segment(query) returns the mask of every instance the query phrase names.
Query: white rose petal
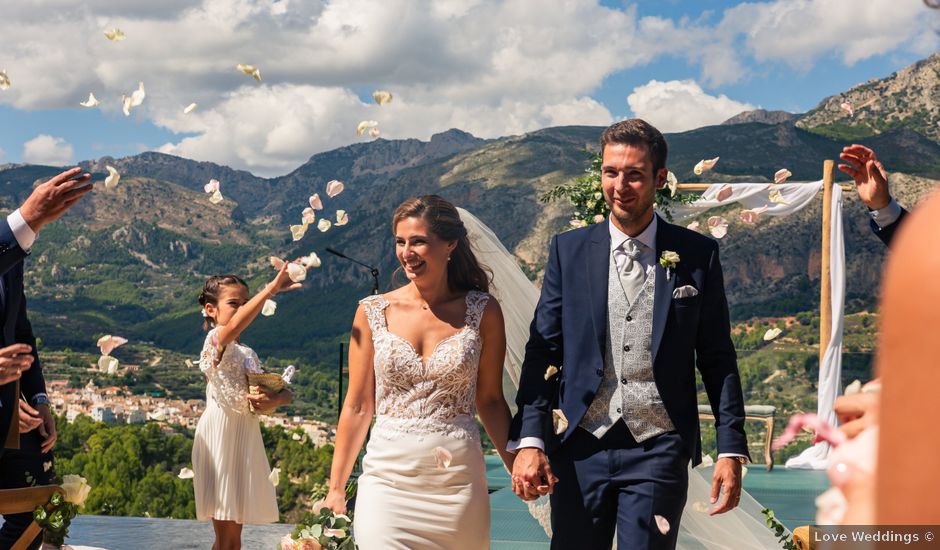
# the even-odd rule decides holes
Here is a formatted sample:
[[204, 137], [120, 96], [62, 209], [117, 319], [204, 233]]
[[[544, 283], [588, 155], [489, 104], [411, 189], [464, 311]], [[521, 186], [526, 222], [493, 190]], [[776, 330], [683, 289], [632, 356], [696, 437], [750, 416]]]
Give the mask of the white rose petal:
[[861, 381], [857, 379], [848, 385], [847, 385], [844, 391], [844, 395], [848, 396], [851, 395], [856, 394], [861, 392], [862, 385]]
[[374, 128], [378, 126], [378, 122], [373, 120], [366, 120], [360, 122], [357, 127], [356, 134], [357, 137], [361, 137], [366, 130], [370, 128]]
[[693, 231], [698, 231], [700, 227], [700, 222], [698, 221], [693, 221], [693, 222], [687, 225], [687, 228]]
[[674, 197], [677, 191], [678, 179], [672, 171], [668, 171], [666, 181], [666, 188], [670, 190], [670, 196]]
[[190, 113], [197, 108], [198, 104], [194, 102], [194, 103], [189, 104], [183, 111], [184, 114], [188, 114]]
[[375, 102], [379, 105], [383, 105], [392, 101], [393, 95], [389, 91], [383, 90], [377, 90], [373, 92], [372, 96]]
[[771, 341], [777, 338], [783, 332], [782, 329], [774, 327], [775, 328], [768, 329], [765, 333], [763, 337], [763, 341]]
[[88, 99], [86, 101], [78, 103], [83, 107], [92, 108], [96, 107], [100, 105], [100, 101], [95, 97], [93, 93], [89, 93]]
[[213, 204], [217, 204], [223, 201], [223, 197], [220, 191], [216, 191], [209, 197], [209, 202]]
[[700, 175], [705, 172], [711, 170], [717, 163], [720, 157], [716, 157], [712, 159], [705, 159], [701, 160], [697, 163], [693, 169], [694, 175]]
[[301, 441], [302, 439], [302, 435], [298, 433], [294, 433], [293, 435], [292, 433], [292, 440], [297, 441]]
[[0, 70], [0, 90], [5, 90], [9, 89], [12, 85], [11, 81], [5, 70]]
[[724, 184], [719, 190], [716, 197], [717, 201], [721, 202], [729, 198], [733, 193], [731, 184]]
[[783, 197], [781, 190], [776, 188], [772, 188], [769, 192], [769, 200], [774, 203], [778, 204], [787, 205], [789, 204]]
[[306, 232], [308, 227], [308, 223], [304, 223], [300, 225], [291, 225], [289, 229], [292, 235], [293, 241], [297, 241], [303, 238]]
[[544, 378], [546, 381], [549, 380], [559, 372], [557, 367], [553, 365], [550, 365], [546, 370], [544, 374]]
[[371, 128], [369, 131], [369, 136], [374, 139], [379, 137], [381, 132], [380, 132], [379, 128]]
[[347, 224], [349, 220], [348, 221], [348, 216], [345, 210], [337, 210], [336, 215], [336, 221], [335, 226], [342, 226]]
[[220, 190], [220, 182], [215, 179], [210, 179], [208, 183], [204, 185], [204, 191], [207, 193], [213, 193]]
[[316, 193], [310, 197], [308, 201], [310, 205], [314, 210], [322, 210], [323, 206], [319, 195]]
[[779, 184], [785, 182], [788, 178], [792, 176], [792, 174], [789, 170], [784, 168], [777, 171], [774, 175], [774, 183]]
[[569, 423], [564, 413], [561, 409], [553, 409], [552, 412], [553, 424], [554, 430], [556, 434], [562, 434], [567, 430]]
[[125, 40], [126, 36], [124, 32], [117, 28], [112, 29], [112, 30], [104, 32], [105, 37], [110, 41], [115, 42], [119, 42]]
[[237, 69], [245, 74], [254, 78], [258, 82], [262, 82], [261, 74], [259, 69], [251, 65], [243, 64], [238, 64], [236, 67]]
[[302, 212], [302, 223], [306, 225], [311, 224], [315, 222], [316, 218], [315, 210], [311, 207], [306, 207]]
[[654, 515], [654, 517], [657, 527], [661, 534], [666, 535], [670, 530], [670, 525], [668, 521], [663, 516], [659, 515]]
[[264, 317], [265, 316], [269, 317], [274, 315], [276, 311], [277, 306], [276, 302], [270, 299], [266, 299], [263, 306], [261, 313]]
[[300, 263], [304, 266], [309, 268], [310, 267], [319, 268], [321, 265], [321, 260], [314, 251], [310, 255], [300, 258]]
[[102, 355], [110, 355], [111, 351], [116, 348], [127, 343], [129, 341], [122, 337], [110, 335], [105, 335], [98, 339], [96, 344], [99, 348]]
[[322, 232], [326, 232], [327, 231], [331, 228], [332, 224], [329, 219], [322, 219], [318, 222], [317, 226], [318, 230]]
[[269, 260], [271, 264], [276, 270], [280, 270], [285, 263], [286, 262], [282, 259], [274, 256], [270, 256]]
[[106, 373], [110, 375], [116, 373], [119, 366], [119, 361], [115, 357], [104, 355], [99, 358], [98, 363], [99, 371]]
[[440, 469], [448, 469], [452, 461], [452, 456], [451, 452], [444, 448], [439, 446], [434, 449], [433, 453], [437, 463], [437, 467]]
[[125, 116], [130, 116], [131, 106], [132, 99], [127, 96], [122, 96], [122, 111]]
[[143, 82], [139, 82], [138, 89], [131, 93], [131, 106], [134, 107], [140, 106], [143, 102], [146, 96], [145, 88]]
[[326, 193], [328, 197], [333, 198], [342, 193], [344, 189], [344, 183], [338, 180], [332, 180], [327, 183], [326, 188]]
[[279, 478], [280, 468], [275, 466], [272, 470], [268, 478], [271, 483], [276, 487], [279, 483]]
[[746, 210], [742, 210], [740, 213], [740, 217], [741, 221], [749, 225], [755, 225], [759, 216], [760, 215], [769, 208], [765, 205], [760, 207], [752, 209]]
[[53, 461], [43, 462], [43, 470], [44, 472], [48, 472], [51, 468], [53, 464]]
[[725, 218], [718, 216], [712, 216], [706, 221], [712, 236], [719, 239], [724, 237], [727, 234], [728, 222]]
[[303, 266], [295, 262], [291, 262], [288, 266], [287, 271], [290, 278], [292, 282], [297, 283], [304, 281], [307, 275], [307, 269]]
[[114, 188], [119, 182], [121, 177], [118, 171], [113, 167], [109, 165], [105, 167], [109, 174], [105, 180], [105, 188], [108, 189]]
[[851, 103], [847, 102], [843, 102], [842, 104], [841, 102], [840, 108], [848, 113], [850, 117], [854, 117], [854, 109]]
[[742, 465], [742, 481], [745, 476], [746, 476], [748, 472], [748, 468], [746, 466]]
[[816, 518], [816, 523], [820, 525], [837, 525], [841, 524], [846, 512], [848, 504], [843, 492], [839, 488], [833, 487], [818, 496], [815, 500], [817, 509]]
[[185, 367], [192, 368], [194, 367], [194, 364], [192, 360], [188, 358], [184, 360]]
[[177, 478], [184, 479], [194, 479], [194, 472], [192, 469], [184, 467], [180, 471]]

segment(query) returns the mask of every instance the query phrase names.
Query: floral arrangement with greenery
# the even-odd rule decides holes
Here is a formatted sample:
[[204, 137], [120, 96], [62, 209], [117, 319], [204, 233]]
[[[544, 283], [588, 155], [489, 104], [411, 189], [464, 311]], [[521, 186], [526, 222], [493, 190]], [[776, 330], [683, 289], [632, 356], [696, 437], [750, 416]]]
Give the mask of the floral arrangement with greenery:
[[78, 514], [78, 509], [82, 507], [91, 489], [85, 478], [77, 475], [65, 475], [61, 486], [62, 492], [54, 493], [46, 505], [37, 506], [33, 514], [33, 518], [42, 529], [44, 534], [43, 539], [45, 543], [57, 547], [62, 547], [67, 536], [71, 521]]
[[[336, 514], [321, 501], [317, 501], [313, 507], [314, 519], [308, 523], [298, 524], [292, 533], [283, 537], [280, 542], [280, 550], [356, 550], [357, 547], [352, 536], [352, 519], [344, 514]], [[347, 503], [353, 499], [357, 490], [357, 483], [353, 481], [346, 487], [346, 497]]]

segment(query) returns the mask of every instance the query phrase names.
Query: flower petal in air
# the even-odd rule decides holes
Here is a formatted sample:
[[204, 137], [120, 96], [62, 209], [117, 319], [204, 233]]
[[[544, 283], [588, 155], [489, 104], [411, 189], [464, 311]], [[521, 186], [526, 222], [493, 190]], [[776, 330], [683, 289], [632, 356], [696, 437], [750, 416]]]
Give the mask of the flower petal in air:
[[693, 169], [694, 175], [700, 175], [705, 172], [711, 170], [717, 163], [720, 157], [716, 157], [712, 159], [705, 159], [701, 160], [697, 163]]
[[274, 256], [270, 256], [269, 260], [273, 268], [279, 271], [285, 263], [286, 262], [282, 259]]
[[333, 198], [342, 193], [344, 189], [344, 183], [338, 180], [332, 180], [327, 183], [326, 188], [326, 193], [328, 197]]
[[309, 198], [309, 203], [311, 208], [315, 210], [322, 210], [323, 208], [322, 202], [318, 194], [316, 193]]
[[379, 105], [383, 105], [392, 101], [393, 95], [389, 91], [383, 90], [377, 90], [373, 92], [372, 96], [375, 102]]
[[194, 102], [194, 103], [189, 104], [183, 111], [184, 114], [188, 114], [190, 113], [197, 108], [198, 104]]
[[666, 181], [666, 188], [669, 189], [671, 197], [674, 197], [677, 191], [678, 181], [676, 176], [672, 171], [668, 171]]
[[848, 385], [847, 385], [844, 391], [844, 395], [848, 396], [851, 395], [856, 394], [861, 392], [862, 386], [861, 381], [857, 379]]
[[546, 381], [549, 380], [556, 375], [559, 371], [557, 367], [553, 365], [550, 365], [546, 370], [544, 374], [544, 378]]
[[290, 229], [292, 236], [293, 241], [297, 241], [303, 238], [306, 232], [308, 227], [308, 223], [303, 223], [300, 225], [291, 225]]
[[451, 452], [446, 449], [439, 446], [434, 448], [433, 452], [437, 465], [438, 469], [448, 469], [452, 461], [452, 456]]
[[731, 184], [724, 184], [719, 190], [716, 196], [717, 201], [721, 202], [729, 198], [733, 193]]
[[309, 255], [300, 258], [300, 262], [304, 267], [311, 268], [309, 267], [319, 268], [322, 262], [315, 252], [313, 252]]
[[184, 479], [194, 479], [194, 472], [192, 469], [184, 467], [180, 471], [177, 478]]
[[830, 424], [813, 413], [800, 413], [792, 415], [783, 433], [773, 441], [772, 450], [776, 451], [782, 448], [795, 439], [801, 429], [807, 427], [815, 432], [814, 442], [825, 441], [829, 442], [833, 447], [837, 447], [846, 440], [845, 434]]
[[88, 99], [84, 102], [80, 102], [80, 105], [84, 107], [91, 108], [97, 107], [101, 102], [95, 97], [93, 93], [89, 93]]
[[130, 97], [131, 101], [131, 107], [135, 107], [140, 106], [143, 102], [146, 96], [145, 88], [143, 82], [139, 82], [138, 89], [133, 92]]
[[326, 232], [327, 231], [331, 228], [332, 224], [329, 219], [322, 219], [318, 222], [317, 226], [318, 230], [322, 232]]
[[210, 179], [208, 183], [204, 185], [204, 191], [207, 193], [213, 193], [220, 190], [220, 182], [215, 179]]
[[98, 367], [99, 371], [104, 372], [108, 374], [113, 374], [116, 372], [119, 365], [119, 360], [110, 356], [104, 355], [99, 358], [98, 363]]
[[109, 335], [105, 335], [98, 339], [97, 343], [102, 355], [110, 355], [112, 350], [128, 342], [128, 340], [122, 337]]
[[275, 466], [272, 470], [268, 478], [271, 483], [276, 487], [279, 483], [279, 478], [280, 468]]
[[748, 225], [752, 225], [756, 224], [759, 215], [761, 214], [769, 208], [766, 204], [762, 206], [754, 209], [742, 210], [740, 213], [740, 217], [741, 221]]
[[360, 122], [357, 127], [356, 134], [357, 137], [361, 137], [366, 130], [370, 128], [374, 128], [378, 126], [378, 122], [374, 120], [366, 120]]
[[728, 222], [725, 218], [718, 216], [712, 216], [707, 221], [708, 228], [712, 236], [718, 239], [722, 238], [727, 234]]
[[216, 191], [209, 197], [209, 202], [213, 204], [217, 204], [223, 201], [223, 197], [220, 191]]
[[131, 103], [132, 101], [130, 97], [126, 96], [122, 96], [122, 111], [125, 116], [130, 116], [131, 107], [132, 107]]
[[104, 32], [105, 37], [110, 41], [115, 42], [119, 42], [125, 40], [126, 36], [124, 32], [117, 28], [112, 29], [112, 30]]
[[192, 360], [188, 358], [184, 360], [184, 364], [189, 368], [193, 368], [194, 366], [194, 364]]
[[670, 525], [668, 521], [663, 516], [659, 515], [654, 515], [654, 519], [656, 523], [657, 527], [661, 534], [666, 535], [670, 530]]
[[262, 81], [261, 75], [259, 69], [251, 65], [245, 64], [238, 64], [236, 67], [237, 69], [245, 74], [254, 78], [258, 82]]
[[335, 226], [343, 226], [347, 224], [349, 220], [348, 221], [348, 216], [345, 210], [337, 210], [336, 215], [336, 221]]
[[9, 89], [12, 85], [10, 78], [4, 70], [0, 70], [0, 90], [5, 90]]
[[564, 413], [561, 409], [553, 409], [552, 412], [553, 426], [556, 434], [562, 434], [567, 430], [569, 423]]
[[315, 222], [316, 218], [315, 210], [311, 207], [306, 207], [302, 212], [302, 223], [306, 225], [311, 224]]
[[293, 433], [295, 434], [292, 434], [292, 440], [297, 441], [301, 441], [302, 439], [302, 438], [301, 434], [297, 433]]
[[781, 190], [776, 188], [772, 188], [769, 192], [768, 198], [772, 202], [777, 204], [788, 205], [789, 203], [784, 199]]
[[694, 231], [699, 231], [700, 226], [700, 222], [696, 220], [687, 225], [687, 229]]
[[792, 176], [792, 173], [787, 169], [783, 168], [774, 173], [774, 183], [777, 184], [784, 183], [788, 178]]
[[767, 330], [764, 335], [763, 338], [764, 341], [771, 341], [777, 338], [783, 331], [779, 328], [775, 327]]
[[380, 132], [379, 128], [375, 127], [369, 130], [369, 136], [374, 139], [378, 138], [379, 137], [381, 132]]
[[269, 317], [274, 315], [277, 307], [277, 303], [271, 299], [267, 299], [264, 303], [261, 313], [264, 317], [265, 316]]
[[841, 109], [847, 112], [850, 117], [854, 117], [854, 110], [853, 105], [849, 102], [843, 102], [840, 106]]
[[53, 464], [52, 461], [48, 461], [43, 463], [43, 468], [44, 472], [48, 472], [51, 468]]
[[291, 262], [288, 266], [287, 270], [290, 280], [295, 283], [299, 283], [305, 280], [307, 273], [307, 269], [303, 266], [295, 262]]

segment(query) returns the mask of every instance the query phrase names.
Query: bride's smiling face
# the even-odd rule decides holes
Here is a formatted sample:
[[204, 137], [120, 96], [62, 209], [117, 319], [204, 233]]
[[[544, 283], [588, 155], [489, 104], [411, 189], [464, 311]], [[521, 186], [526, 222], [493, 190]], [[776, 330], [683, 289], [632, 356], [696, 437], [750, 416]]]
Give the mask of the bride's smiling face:
[[441, 278], [446, 280], [448, 258], [458, 242], [443, 240], [433, 233], [429, 225], [421, 217], [408, 217], [402, 219], [394, 229], [396, 248], [396, 255], [408, 279], [412, 281], [419, 279], [434, 280]]

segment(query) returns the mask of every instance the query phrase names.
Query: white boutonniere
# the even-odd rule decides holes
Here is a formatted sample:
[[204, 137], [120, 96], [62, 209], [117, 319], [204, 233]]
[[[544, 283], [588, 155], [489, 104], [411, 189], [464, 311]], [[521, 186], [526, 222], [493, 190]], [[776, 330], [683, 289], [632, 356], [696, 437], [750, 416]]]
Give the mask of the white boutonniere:
[[667, 281], [671, 278], [672, 271], [680, 261], [680, 255], [674, 251], [667, 250], [663, 251], [659, 260], [659, 264], [666, 270]]

